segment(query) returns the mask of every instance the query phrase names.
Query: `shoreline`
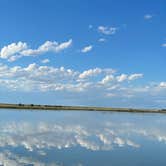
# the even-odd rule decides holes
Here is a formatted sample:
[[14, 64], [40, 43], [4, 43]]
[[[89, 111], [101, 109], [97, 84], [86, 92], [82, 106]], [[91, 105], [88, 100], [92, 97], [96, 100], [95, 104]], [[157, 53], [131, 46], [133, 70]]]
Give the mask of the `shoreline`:
[[3, 103], [5, 104], [0, 104], [0, 109], [11, 109], [28, 110], [45, 110], [45, 111], [49, 110], [56, 111], [60, 110], [69, 111], [73, 110], [74, 111], [100, 111], [117, 112], [123, 112], [140, 113], [166, 113], [166, 109], [145, 109], [127, 108], [121, 108], [103, 107], [85, 106], [70, 106], [52, 105], [44, 105], [26, 104], [7, 104]]

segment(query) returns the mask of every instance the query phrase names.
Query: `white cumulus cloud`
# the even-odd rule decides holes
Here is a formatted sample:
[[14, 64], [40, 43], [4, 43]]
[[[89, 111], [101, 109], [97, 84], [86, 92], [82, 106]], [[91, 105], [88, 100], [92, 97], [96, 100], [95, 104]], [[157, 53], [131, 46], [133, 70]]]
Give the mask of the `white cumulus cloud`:
[[79, 75], [79, 78], [83, 79], [86, 78], [93, 76], [95, 76], [101, 73], [102, 71], [102, 69], [98, 68], [94, 68], [96, 69], [90, 69], [85, 71]]
[[145, 16], [144, 14], [144, 19], [147, 20], [149, 20], [153, 18], [153, 15], [151, 14], [146, 14]]
[[40, 62], [44, 64], [51, 62], [50, 61], [49, 59], [48, 59], [44, 59]]
[[140, 73], [122, 74], [111, 68], [93, 68], [81, 71], [68, 68], [61, 67], [57, 67], [42, 65], [41, 66], [34, 63], [24, 67], [22, 66], [11, 66], [0, 64], [0, 91], [4, 89], [10, 92], [12, 91], [23, 92], [31, 92], [36, 91], [42, 94], [45, 92], [53, 92], [57, 95], [63, 96], [63, 100], [66, 96], [67, 100], [72, 99], [73, 101], [77, 100], [81, 103], [87, 103], [89, 101], [91, 104], [100, 101], [100, 103], [108, 103], [113, 99], [115, 103], [119, 101], [122, 103], [129, 101], [129, 100], [139, 98], [145, 99], [152, 104], [158, 101], [164, 100], [166, 92], [166, 82], [162, 81], [153, 83], [135, 84], [135, 80], [143, 77], [143, 74]]
[[105, 42], [107, 40], [104, 38], [99, 38], [98, 41], [101, 42]]
[[93, 47], [94, 46], [90, 45], [85, 47], [81, 50], [82, 53], [86, 53], [91, 51]]
[[7, 59], [13, 56], [14, 55], [18, 54], [22, 51], [27, 49], [28, 48], [27, 43], [23, 42], [19, 42], [17, 43], [13, 43], [3, 47], [1, 50], [0, 54], [1, 58], [6, 59]]
[[50, 52], [57, 53], [64, 50], [68, 48], [72, 45], [72, 39], [71, 39], [67, 41], [62, 43], [59, 43], [55, 41], [47, 41], [41, 45], [36, 49], [32, 49], [29, 47], [27, 43], [23, 42], [13, 43], [3, 47], [0, 52], [0, 58], [7, 59], [9, 61], [14, 61], [24, 56], [35, 56], [47, 53], [48, 52]]
[[128, 79], [128, 78], [127, 74], [122, 74], [116, 77], [118, 82], [122, 82]]
[[159, 87], [164, 88], [166, 88], [166, 82], [161, 82], [159, 85]]
[[98, 30], [99, 32], [106, 35], [113, 35], [117, 32], [118, 28], [114, 27], [100, 26], [99, 25]]
[[102, 79], [101, 83], [106, 84], [112, 81], [114, 81], [114, 76], [112, 75], [108, 75], [106, 76]]
[[143, 76], [143, 74], [141, 73], [136, 74], [138, 73], [134, 74], [133, 74], [128, 77], [129, 80], [134, 80], [140, 78], [144, 77]]

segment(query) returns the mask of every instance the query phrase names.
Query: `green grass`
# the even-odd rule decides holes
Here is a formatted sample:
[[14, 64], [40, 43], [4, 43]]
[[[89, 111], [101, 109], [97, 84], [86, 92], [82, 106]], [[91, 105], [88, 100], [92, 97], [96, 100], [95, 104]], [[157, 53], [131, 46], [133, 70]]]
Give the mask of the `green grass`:
[[78, 106], [68, 106], [52, 105], [42, 105], [26, 104], [0, 104], [0, 109], [18, 109], [23, 110], [21, 109], [38, 110], [69, 110], [73, 110], [78, 111], [76, 110], [89, 111], [109, 111], [124, 112], [128, 112], [149, 113], [166, 113], [166, 109], [142, 109], [126, 108], [116, 108], [104, 107], [100, 107]]

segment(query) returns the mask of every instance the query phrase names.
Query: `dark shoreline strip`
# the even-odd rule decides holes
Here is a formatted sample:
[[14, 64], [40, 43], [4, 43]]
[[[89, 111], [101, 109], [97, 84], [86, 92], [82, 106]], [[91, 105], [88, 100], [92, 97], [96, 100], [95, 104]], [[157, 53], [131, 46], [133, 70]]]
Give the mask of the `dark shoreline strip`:
[[59, 110], [69, 110], [81, 111], [79, 110], [86, 111], [101, 111], [118, 112], [123, 112], [140, 113], [166, 113], [166, 109], [142, 109], [126, 108], [116, 108], [100, 107], [95, 107], [79, 106], [69, 106], [47, 105], [37, 105], [29, 104], [31, 105], [25, 104], [0, 104], [0, 109], [17, 109], [24, 110], [22, 109], [29, 110], [50, 110], [54, 111]]

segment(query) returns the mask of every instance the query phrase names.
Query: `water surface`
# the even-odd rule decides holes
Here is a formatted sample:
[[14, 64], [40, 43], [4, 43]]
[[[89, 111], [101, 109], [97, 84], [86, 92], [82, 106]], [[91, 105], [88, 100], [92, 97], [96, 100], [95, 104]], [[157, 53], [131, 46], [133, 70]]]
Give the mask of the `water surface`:
[[11, 166], [89, 166], [145, 166], [149, 165], [154, 166], [166, 165], [166, 115], [162, 114], [151, 114], [129, 113], [92, 112], [74, 111], [34, 111], [0, 110], [0, 165]]

